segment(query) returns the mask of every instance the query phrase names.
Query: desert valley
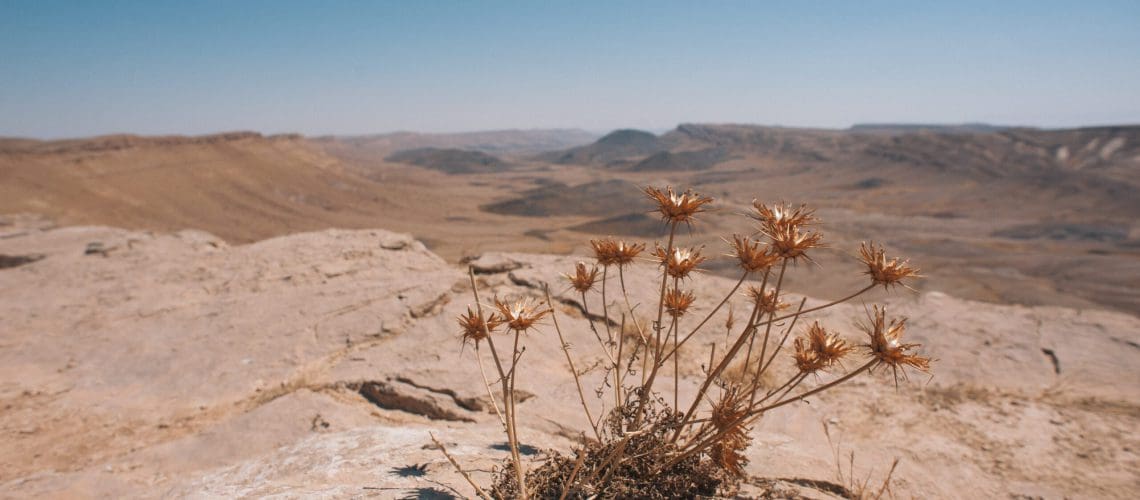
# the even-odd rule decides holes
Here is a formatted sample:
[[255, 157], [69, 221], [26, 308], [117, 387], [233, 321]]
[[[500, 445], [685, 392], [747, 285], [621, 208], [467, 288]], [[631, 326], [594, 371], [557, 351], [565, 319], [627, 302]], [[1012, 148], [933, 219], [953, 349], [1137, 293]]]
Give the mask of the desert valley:
[[[577, 130], [520, 130], [471, 133], [309, 137], [238, 132], [204, 136], [112, 136], [52, 141], [0, 139], [0, 497], [310, 496], [448, 498], [475, 494], [432, 443], [431, 432], [484, 484], [506, 454], [505, 438], [455, 319], [473, 303], [468, 267], [486, 296], [541, 298], [544, 283], [555, 296], [555, 314], [579, 357], [596, 359], [586, 310], [602, 310], [601, 301], [585, 305], [560, 275], [593, 258], [589, 240], [610, 236], [654, 246], [665, 226], [641, 190], [647, 186], [689, 188], [716, 200], [678, 239], [710, 256], [691, 286], [709, 296], [724, 295], [738, 275], [725, 237], [754, 234], [753, 201], [807, 203], [818, 211], [825, 245], [791, 271], [785, 287], [810, 306], [838, 299], [867, 284], [856, 257], [860, 242], [873, 240], [922, 269], [911, 289], [878, 290], [816, 316], [856, 343], [869, 304], [881, 303], [910, 318], [908, 333], [936, 361], [931, 375], [913, 375], [897, 387], [882, 372], [769, 414], [755, 423], [743, 496], [830, 498], [846, 473], [880, 483], [896, 458], [891, 490], [897, 497], [1030, 498], [1134, 497], [1140, 489], [1140, 161], [1140, 126], [1050, 129], [961, 126], [861, 125], [842, 130], [683, 123], [661, 134], [627, 129], [598, 134]], [[519, 430], [528, 460], [572, 449], [586, 429], [558, 342], [547, 323], [528, 339]], [[708, 360], [696, 346], [682, 360], [679, 390], [692, 395]], [[653, 283], [658, 265], [645, 258], [628, 277], [632, 283]], [[723, 328], [701, 332], [700, 345], [724, 343]], [[640, 293], [635, 302], [656, 308], [655, 296]], [[697, 301], [693, 310], [707, 314], [716, 304]], [[586, 373], [591, 390], [602, 383], [597, 373]], [[743, 295], [732, 299], [737, 311], [747, 308]], [[724, 309], [710, 323], [725, 324]]]

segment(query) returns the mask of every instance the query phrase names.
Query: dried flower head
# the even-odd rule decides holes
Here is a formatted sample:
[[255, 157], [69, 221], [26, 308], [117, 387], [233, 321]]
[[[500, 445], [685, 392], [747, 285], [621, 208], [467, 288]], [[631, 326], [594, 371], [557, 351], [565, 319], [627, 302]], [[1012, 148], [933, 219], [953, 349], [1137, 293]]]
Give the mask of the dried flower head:
[[724, 470], [738, 477], [744, 476], [744, 467], [748, 464], [748, 460], [744, 452], [750, 444], [748, 433], [750, 429], [746, 426], [749, 407], [749, 398], [747, 394], [735, 387], [731, 387], [724, 392], [720, 400], [713, 405], [710, 423], [715, 430], [724, 434], [710, 449], [710, 457]]
[[812, 348], [808, 339], [801, 337], [797, 337], [794, 342], [794, 352], [793, 356], [797, 369], [802, 373], [812, 373], [825, 367], [826, 365], [815, 350]]
[[477, 346], [480, 340], [486, 339], [488, 333], [494, 332], [503, 322], [502, 318], [493, 312], [485, 318], [474, 312], [468, 307], [466, 314], [460, 315], [457, 319], [461, 329], [461, 337], [464, 343], [468, 341], [474, 341]]
[[[925, 372], [929, 371], [931, 359], [913, 354], [913, 350], [922, 346], [918, 344], [910, 344], [902, 343], [902, 338], [905, 331], [906, 318], [893, 318], [887, 323], [885, 307], [873, 306], [873, 313], [869, 318], [871, 323], [859, 326], [869, 336], [869, 342], [863, 346], [879, 365], [886, 365], [891, 367], [897, 388], [899, 369], [909, 367]], [[903, 377], [907, 377], [904, 370]]]
[[776, 203], [770, 207], [758, 201], [753, 201], [756, 213], [751, 216], [760, 222], [760, 231], [771, 239], [774, 253], [785, 259], [795, 260], [801, 257], [806, 257], [806, 251], [820, 245], [823, 236], [818, 232], [802, 230], [807, 226], [818, 223], [818, 219], [814, 215], [814, 211], [803, 205], [792, 207], [783, 202]]
[[762, 243], [743, 236], [733, 234], [733, 240], [730, 244], [735, 252], [731, 255], [736, 257], [742, 269], [749, 272], [767, 269], [773, 265], [779, 260], [780, 256], [771, 251], [771, 247], [761, 247]]
[[645, 248], [645, 244], [628, 244], [623, 241], [615, 240], [611, 238], [597, 240], [591, 240], [590, 243], [595, 253], [597, 261], [604, 267], [612, 265], [623, 266], [632, 262]]
[[504, 303], [495, 298], [495, 305], [508, 328], [519, 332], [523, 332], [531, 328], [539, 319], [552, 312], [550, 309], [540, 309], [542, 303], [534, 302], [529, 298], [520, 299], [510, 303]]
[[826, 330], [817, 320], [809, 328], [807, 332], [807, 337], [810, 342], [812, 348], [823, 362], [829, 366], [839, 361], [846, 355], [851, 352], [854, 348], [850, 346], [833, 332]]
[[663, 191], [651, 186], [643, 189], [647, 196], [657, 204], [657, 209], [661, 214], [664, 220], [671, 223], [690, 223], [696, 214], [704, 211], [703, 206], [713, 202], [711, 198], [705, 197], [688, 190], [678, 195], [670, 185]]
[[691, 291], [683, 291], [675, 288], [667, 291], [664, 300], [664, 306], [669, 315], [675, 318], [683, 316], [694, 301], [695, 297]]
[[763, 231], [772, 241], [771, 246], [776, 254], [782, 258], [794, 261], [802, 257], [807, 258], [806, 254], [807, 250], [821, 246], [822, 234], [818, 232], [801, 232], [798, 227], [780, 227], [778, 228], [767, 228]]
[[765, 291], [754, 286], [750, 286], [746, 293], [757, 306], [759, 311], [763, 314], [773, 314], [781, 310], [788, 309], [790, 305], [781, 301], [777, 295], [777, 291], [773, 289]]
[[900, 260], [896, 258], [887, 259], [884, 247], [878, 247], [872, 242], [862, 242], [859, 249], [860, 259], [867, 267], [866, 273], [871, 277], [873, 284], [880, 285], [886, 288], [896, 284], [901, 284], [905, 287], [905, 283], [900, 282], [905, 278], [920, 278], [919, 269], [910, 267], [909, 260]]
[[662, 265], [666, 267], [666, 271], [669, 276], [680, 279], [686, 278], [697, 266], [706, 260], [702, 255], [701, 257], [699, 248], [686, 249], [677, 247], [671, 252], [659, 246], [655, 249], [655, 254]]
[[829, 367], [838, 362], [854, 349], [835, 334], [824, 328], [819, 322], [815, 320], [808, 328], [804, 335], [796, 339], [794, 343], [795, 352], [794, 357], [798, 368], [804, 373], [811, 373], [821, 369]]
[[584, 262], [577, 262], [574, 274], [562, 274], [570, 283], [572, 287], [580, 293], [584, 293], [592, 289], [597, 279], [598, 269], [592, 266], [588, 269]]
[[817, 223], [818, 219], [814, 215], [814, 211], [802, 204], [797, 207], [792, 207], [782, 201], [770, 207], [755, 199], [752, 204], [756, 212], [752, 217], [760, 222], [763, 229], [770, 229], [774, 231], [784, 229], [792, 229]]

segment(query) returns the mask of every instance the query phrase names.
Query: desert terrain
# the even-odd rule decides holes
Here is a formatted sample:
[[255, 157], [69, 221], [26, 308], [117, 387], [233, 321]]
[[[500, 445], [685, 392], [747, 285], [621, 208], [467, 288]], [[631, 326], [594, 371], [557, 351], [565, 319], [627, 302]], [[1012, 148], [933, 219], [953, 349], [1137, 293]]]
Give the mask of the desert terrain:
[[[854, 472], [880, 480], [893, 459], [900, 459], [892, 490], [902, 498], [1132, 498], [1140, 489], [1140, 223], [1140, 126], [1062, 130], [868, 125], [841, 131], [735, 125], [683, 124], [668, 132], [509, 131], [444, 135], [418, 134], [314, 138], [237, 133], [197, 137], [113, 136], [62, 141], [0, 139], [0, 429], [0, 497], [193, 497], [282, 496], [447, 498], [474, 494], [430, 441], [431, 432], [482, 482], [506, 454], [501, 428], [488, 405], [471, 348], [461, 344], [454, 319], [472, 303], [466, 268], [474, 265], [483, 294], [538, 297], [548, 283], [568, 341], [585, 360], [596, 359], [582, 305], [560, 276], [589, 255], [588, 239], [610, 235], [654, 245], [664, 230], [639, 188], [649, 185], [691, 188], [717, 200], [680, 239], [715, 258], [729, 251], [723, 238], [755, 231], [746, 215], [754, 200], [804, 202], [818, 209], [827, 246], [791, 272], [787, 289], [815, 304], [838, 298], [866, 284], [854, 256], [860, 241], [875, 240], [923, 270], [912, 290], [878, 291], [816, 316], [856, 342], [866, 304], [881, 303], [911, 318], [909, 333], [936, 360], [932, 377], [915, 376], [897, 388], [882, 372], [765, 416], [755, 427], [744, 495], [758, 495], [771, 479], [810, 498], [830, 495], [813, 481], [836, 481], [836, 454], [855, 453]], [[521, 434], [533, 461], [551, 450], [567, 452], [586, 426], [548, 322], [527, 340]], [[721, 295], [735, 283], [731, 259], [712, 258], [692, 283], [701, 298]], [[682, 391], [694, 392], [705, 350], [683, 353]], [[629, 276], [632, 283], [652, 283], [655, 266], [645, 261]], [[723, 342], [723, 334], [708, 330], [699, 344]], [[643, 285], [633, 298], [639, 303], [655, 302]]]

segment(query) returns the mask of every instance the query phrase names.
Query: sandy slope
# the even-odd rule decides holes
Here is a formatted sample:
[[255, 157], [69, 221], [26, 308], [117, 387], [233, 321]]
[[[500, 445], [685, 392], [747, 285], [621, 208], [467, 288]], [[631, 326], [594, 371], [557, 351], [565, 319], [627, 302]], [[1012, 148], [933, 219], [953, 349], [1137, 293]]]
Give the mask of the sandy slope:
[[373, 183], [345, 171], [338, 162], [314, 149], [297, 136], [264, 137], [248, 133], [198, 137], [147, 138], [120, 136], [74, 141], [39, 143], [32, 147], [0, 147], [0, 213], [35, 213], [52, 217], [61, 224], [104, 224], [154, 230], [204, 229], [230, 242], [249, 242], [292, 232], [337, 227], [371, 227], [376, 217], [394, 206], [374, 193]]
[[[155, 234], [102, 227], [22, 228], [17, 223], [0, 232], [0, 255], [44, 255], [44, 259], [0, 271], [0, 434], [0, 496], [66, 496], [392, 496], [470, 490], [428, 444], [434, 431], [480, 479], [504, 453], [494, 447], [503, 441], [493, 415], [474, 409], [485, 396], [470, 349], [460, 347], [453, 318], [471, 302], [465, 274], [405, 235], [378, 230], [303, 233], [235, 247], [201, 231]], [[834, 479], [834, 461], [821, 429], [825, 424], [856, 457], [856, 473], [879, 477], [895, 456], [901, 459], [894, 488], [905, 497], [1134, 497], [1140, 486], [1137, 429], [1140, 417], [1140, 321], [1132, 316], [1090, 309], [1002, 306], [962, 300], [938, 292], [934, 283], [922, 295], [869, 296], [912, 318], [911, 335], [939, 359], [933, 379], [915, 377], [896, 391], [885, 376], [859, 378], [849, 387], [770, 414], [757, 425], [749, 470], [755, 477]], [[538, 395], [522, 404], [524, 441], [540, 449], [567, 450], [584, 425], [550, 325], [528, 337], [521, 389]], [[598, 357], [584, 321], [556, 275], [571, 268], [573, 257], [490, 253], [475, 263], [490, 271], [479, 279], [488, 296], [536, 295], [539, 283], [548, 282], [564, 301], [558, 314], [576, 354], [586, 360]], [[851, 304], [819, 317], [851, 337], [863, 307]], [[722, 277], [704, 276], [694, 282], [704, 308], [732, 284]], [[401, 397], [389, 409], [372, 405], [357, 389], [370, 381]], [[688, 352], [682, 391], [690, 394], [703, 352]], [[630, 284], [653, 282], [649, 265], [628, 275]], [[703, 332], [702, 343], [723, 341], [723, 331]], [[94, 241], [109, 252], [84, 254]], [[423, 477], [405, 467], [422, 465]]]

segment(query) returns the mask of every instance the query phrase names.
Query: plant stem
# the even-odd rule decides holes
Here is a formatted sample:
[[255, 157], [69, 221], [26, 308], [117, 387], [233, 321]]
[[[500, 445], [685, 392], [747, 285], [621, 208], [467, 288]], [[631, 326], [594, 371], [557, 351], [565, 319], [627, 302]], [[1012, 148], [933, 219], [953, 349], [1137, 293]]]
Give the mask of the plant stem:
[[682, 345], [686, 342], [704, 326], [706, 322], [710, 320], [730, 299], [736, 291], [742, 284], [749, 275], [750, 273], [746, 271], [741, 277], [736, 284], [713, 310], [690, 332], [682, 339], [666, 357], [670, 356]]
[[[793, 320], [788, 329], [784, 333], [772, 354], [759, 370], [761, 374], [769, 368], [769, 367], [785, 344], [792, 331], [792, 328], [800, 316], [800, 313], [792, 316]], [[798, 310], [802, 310], [803, 306], [806, 302], [806, 297], [802, 298]]]
[[637, 329], [642, 342], [648, 343], [648, 339], [644, 333], [641, 325], [637, 320], [636, 316], [630, 303], [624, 280], [624, 267], [620, 265], [618, 269], [619, 273], [619, 281], [621, 286], [622, 294], [626, 307], [630, 316], [633, 320], [634, 324]]
[[[593, 331], [594, 336], [597, 340], [597, 345], [602, 346], [602, 352], [604, 352], [606, 357], [610, 359], [610, 362], [613, 362], [613, 357], [602, 338], [602, 334], [598, 333], [597, 328], [594, 324], [594, 318], [589, 315], [589, 305], [586, 305], [586, 294], [584, 291], [581, 295], [581, 309], [586, 315], [586, 319], [589, 320], [589, 330]], [[609, 325], [610, 319], [606, 316], [605, 321], [606, 325]]]
[[477, 483], [475, 483], [468, 473], [462, 469], [454, 457], [447, 451], [445, 446], [441, 442], [437, 440], [433, 433], [429, 431], [429, 435], [435, 445], [437, 446], [447, 459], [461, 475], [475, 490], [479, 496], [487, 500], [493, 500], [491, 496], [486, 493]]
[[756, 321], [759, 314], [759, 301], [754, 306], [748, 324], [717, 366], [704, 380], [699, 390], [690, 407], [682, 419], [680, 424], [671, 439], [672, 442], [676, 442], [687, 423], [692, 417], [709, 387], [721, 373], [725, 370], [732, 360], [743, 346], [749, 335], [754, 334], [756, 327]]
[[491, 384], [488, 379], [481, 359], [481, 355], [478, 344], [476, 342], [475, 353], [481, 376], [483, 380], [486, 391], [495, 412], [503, 426], [506, 427], [506, 421], [501, 411], [500, 411], [493, 392], [491, 389]]
[[560, 345], [568, 363], [570, 370], [575, 382], [580, 401], [588, 421], [590, 422], [596, 437], [601, 440], [600, 432], [594, 422], [584, 396], [578, 372], [570, 355], [568, 350], [568, 346], [565, 341], [559, 325], [556, 316], [549, 293], [549, 287], [544, 284], [544, 291], [548, 305], [551, 309], [551, 315], [560, 343]]
[[[753, 342], [755, 339], [755, 335], [752, 335], [749, 340], [748, 348], [744, 362], [745, 373], [746, 375], [751, 361], [751, 357], [753, 350]], [[763, 299], [770, 273], [770, 268], [765, 271], [765, 273], [760, 290], [760, 300]], [[763, 345], [766, 347], [768, 338], [768, 329], [766, 329]], [[763, 353], [760, 358], [763, 359]]]
[[[501, 360], [497, 353], [491, 333], [484, 322], [484, 332], [501, 381], [506, 421], [506, 428], [512, 459], [520, 489], [520, 495], [525, 499], [526, 495], [524, 474], [522, 468], [521, 456], [518, 450], [518, 443], [513, 404], [513, 390], [508, 377], [503, 368]], [[480, 318], [484, 318], [482, 307], [474, 275], [473, 268], [469, 267], [469, 278], [472, 288], [478, 314]], [[512, 355], [512, 363], [518, 358]]]
[[512, 363], [509, 374], [510, 388], [509, 394], [511, 411], [509, 420], [514, 431], [516, 444], [515, 443], [514, 452], [518, 457], [517, 459], [518, 467], [516, 471], [519, 484], [520, 497], [525, 500], [528, 496], [525, 481], [525, 474], [521, 467], [521, 456], [518, 451], [517, 412], [517, 402], [515, 389], [515, 385], [517, 374], [518, 361], [521, 354], [518, 348], [520, 333], [519, 329], [514, 331]]
[[662, 322], [664, 311], [665, 294], [669, 269], [668, 264], [668, 257], [672, 254], [677, 222], [673, 220], [670, 224], [670, 228], [664, 261], [662, 263], [662, 277], [659, 295], [659, 305], [657, 319], [654, 325], [656, 346], [653, 346], [654, 358], [651, 363], [653, 367], [651, 373], [642, 387], [640, 396], [642, 400], [634, 420], [634, 429], [638, 428], [644, 415], [645, 404], [651, 397], [651, 391], [660, 362], [657, 358], [660, 353], [659, 347], [662, 343], [661, 333], [664, 329]]
[[878, 362], [877, 358], [872, 360], [840, 378], [816, 388], [791, 398], [783, 400], [756, 410], [752, 410], [749, 414], [759, 414], [783, 406], [792, 402], [797, 401], [836, 386], [873, 367]]
[[772, 319], [770, 322], [775, 322], [827, 308], [852, 299], [870, 290], [876, 286], [872, 284], [852, 294], [840, 299], [818, 306], [783, 316]]
[[613, 338], [610, 326], [610, 321], [608, 313], [608, 307], [606, 291], [608, 278], [608, 265], [603, 267], [603, 276], [601, 289], [601, 293], [603, 312], [604, 322], [607, 333], [607, 338], [609, 342], [607, 345], [607, 352], [609, 347], [613, 342]]
[[616, 361], [614, 365], [615, 379], [615, 400], [616, 404], [615, 408], [621, 408], [622, 404], [622, 388], [623, 370], [621, 366], [624, 344], [626, 317], [624, 313], [621, 320], [618, 341], [618, 349]]
[[764, 361], [766, 355], [771, 327], [773, 323], [772, 319], [778, 307], [780, 300], [779, 292], [781, 291], [782, 283], [786, 271], [787, 263], [786, 258], [782, 263], [773, 298], [772, 310], [769, 314], [769, 320], [765, 326], [765, 331], [764, 338], [760, 355], [760, 360], [759, 367], [757, 371], [757, 379], [763, 373]]

